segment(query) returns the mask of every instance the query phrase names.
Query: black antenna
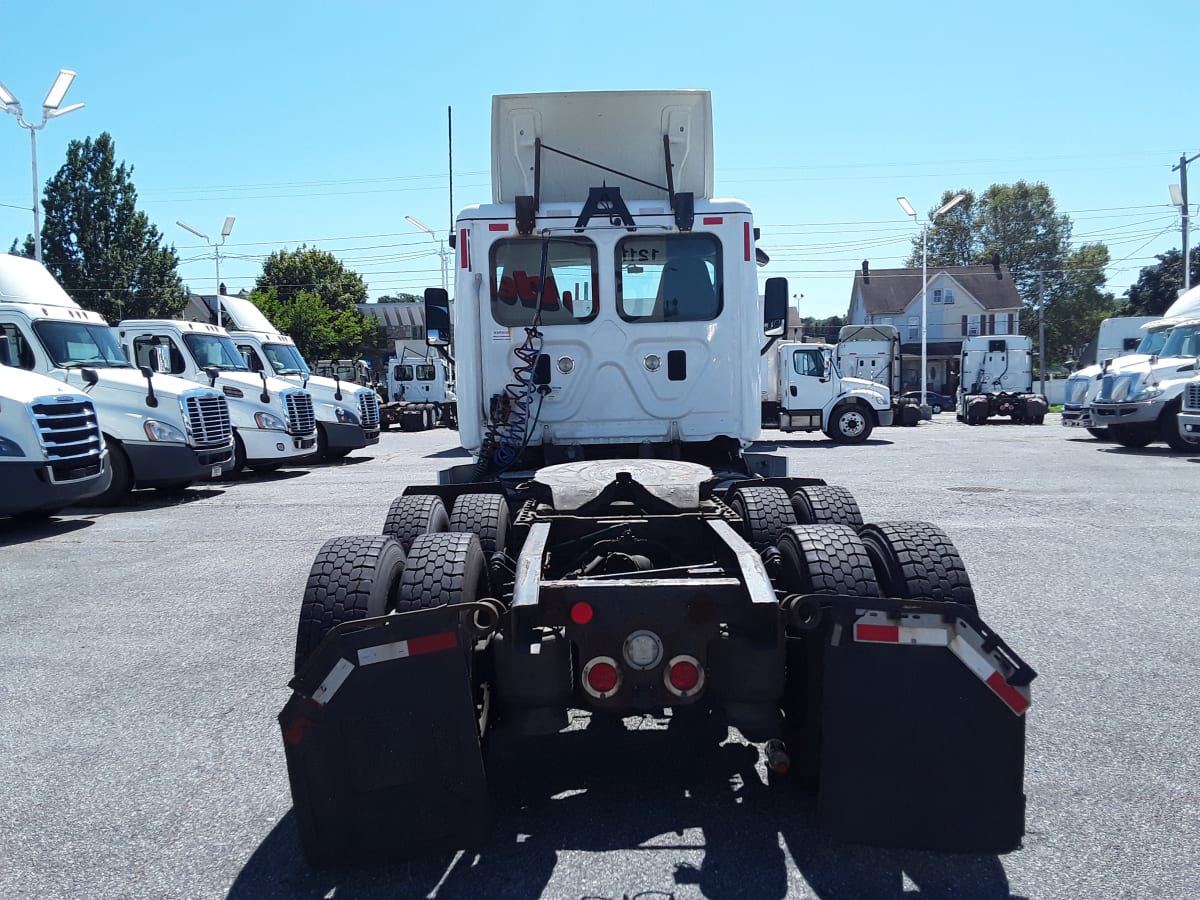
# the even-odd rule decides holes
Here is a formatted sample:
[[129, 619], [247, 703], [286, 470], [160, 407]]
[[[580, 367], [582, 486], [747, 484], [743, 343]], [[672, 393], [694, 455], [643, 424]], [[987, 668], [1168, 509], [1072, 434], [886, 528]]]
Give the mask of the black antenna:
[[451, 237], [449, 246], [454, 247], [454, 242], [455, 214], [453, 200], [453, 164], [452, 141], [452, 107], [448, 106], [447, 110], [448, 116], [448, 161], [449, 169], [448, 173], [449, 187], [449, 230]]

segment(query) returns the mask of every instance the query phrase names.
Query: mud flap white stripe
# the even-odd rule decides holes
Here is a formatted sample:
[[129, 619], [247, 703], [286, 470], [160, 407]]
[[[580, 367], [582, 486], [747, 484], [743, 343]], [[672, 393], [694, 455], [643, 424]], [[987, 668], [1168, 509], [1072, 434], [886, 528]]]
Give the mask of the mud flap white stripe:
[[319, 705], [323, 706], [330, 701], [355, 667], [355, 665], [342, 657], [330, 671], [312, 695], [312, 700]]
[[358, 651], [359, 664], [364, 666], [380, 662], [409, 657], [410, 656], [408, 641], [399, 641], [370, 647], [363, 648]]

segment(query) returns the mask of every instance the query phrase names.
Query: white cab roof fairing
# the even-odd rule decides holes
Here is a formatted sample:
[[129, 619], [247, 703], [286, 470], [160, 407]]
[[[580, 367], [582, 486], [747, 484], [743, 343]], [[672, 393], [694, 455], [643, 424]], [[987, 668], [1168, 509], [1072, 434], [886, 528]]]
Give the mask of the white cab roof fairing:
[[222, 325], [229, 331], [240, 331], [273, 334], [279, 334], [279, 329], [269, 321], [257, 306], [247, 299], [222, 295], [220, 299], [223, 315]]
[[78, 305], [66, 292], [46, 268], [35, 260], [11, 255], [4, 255], [0, 260], [0, 301], [22, 302], [79, 309]]
[[713, 197], [713, 136], [710, 92], [703, 90], [667, 90], [517, 94], [492, 97], [492, 169], [493, 203], [512, 202], [517, 195], [534, 195], [535, 140], [541, 138], [542, 144], [539, 202], [585, 201], [592, 186], [618, 186], [624, 200], [664, 199], [667, 192], [545, 149], [545, 145], [664, 188], [667, 182], [663, 135], [669, 136], [675, 192], [692, 192], [697, 199]]
[[1157, 330], [1167, 325], [1173, 325], [1179, 318], [1200, 315], [1200, 285], [1182, 294], [1164, 313], [1162, 318], [1147, 323], [1141, 326], [1143, 330]]

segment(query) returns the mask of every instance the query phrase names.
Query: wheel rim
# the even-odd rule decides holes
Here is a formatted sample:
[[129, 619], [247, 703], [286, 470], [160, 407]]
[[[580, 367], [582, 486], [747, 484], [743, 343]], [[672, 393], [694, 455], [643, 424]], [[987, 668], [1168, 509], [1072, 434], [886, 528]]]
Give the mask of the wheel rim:
[[866, 426], [865, 417], [859, 412], [855, 410], [851, 410], [841, 414], [838, 421], [841, 432], [847, 436], [854, 437], [861, 435], [864, 431]]

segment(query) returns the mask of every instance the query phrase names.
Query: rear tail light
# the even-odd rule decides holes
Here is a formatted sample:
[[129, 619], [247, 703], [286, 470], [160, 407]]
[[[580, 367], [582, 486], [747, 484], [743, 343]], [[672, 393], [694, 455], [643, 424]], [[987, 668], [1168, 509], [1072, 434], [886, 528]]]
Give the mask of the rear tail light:
[[680, 655], [670, 660], [666, 668], [664, 679], [665, 686], [674, 695], [680, 697], [686, 697], [694, 695], [702, 689], [704, 682], [704, 669], [696, 658], [688, 655]]
[[621, 680], [620, 671], [614, 658], [601, 656], [594, 658], [587, 662], [583, 668], [582, 675], [583, 686], [589, 695], [599, 699], [603, 699], [612, 696], [619, 689]]

